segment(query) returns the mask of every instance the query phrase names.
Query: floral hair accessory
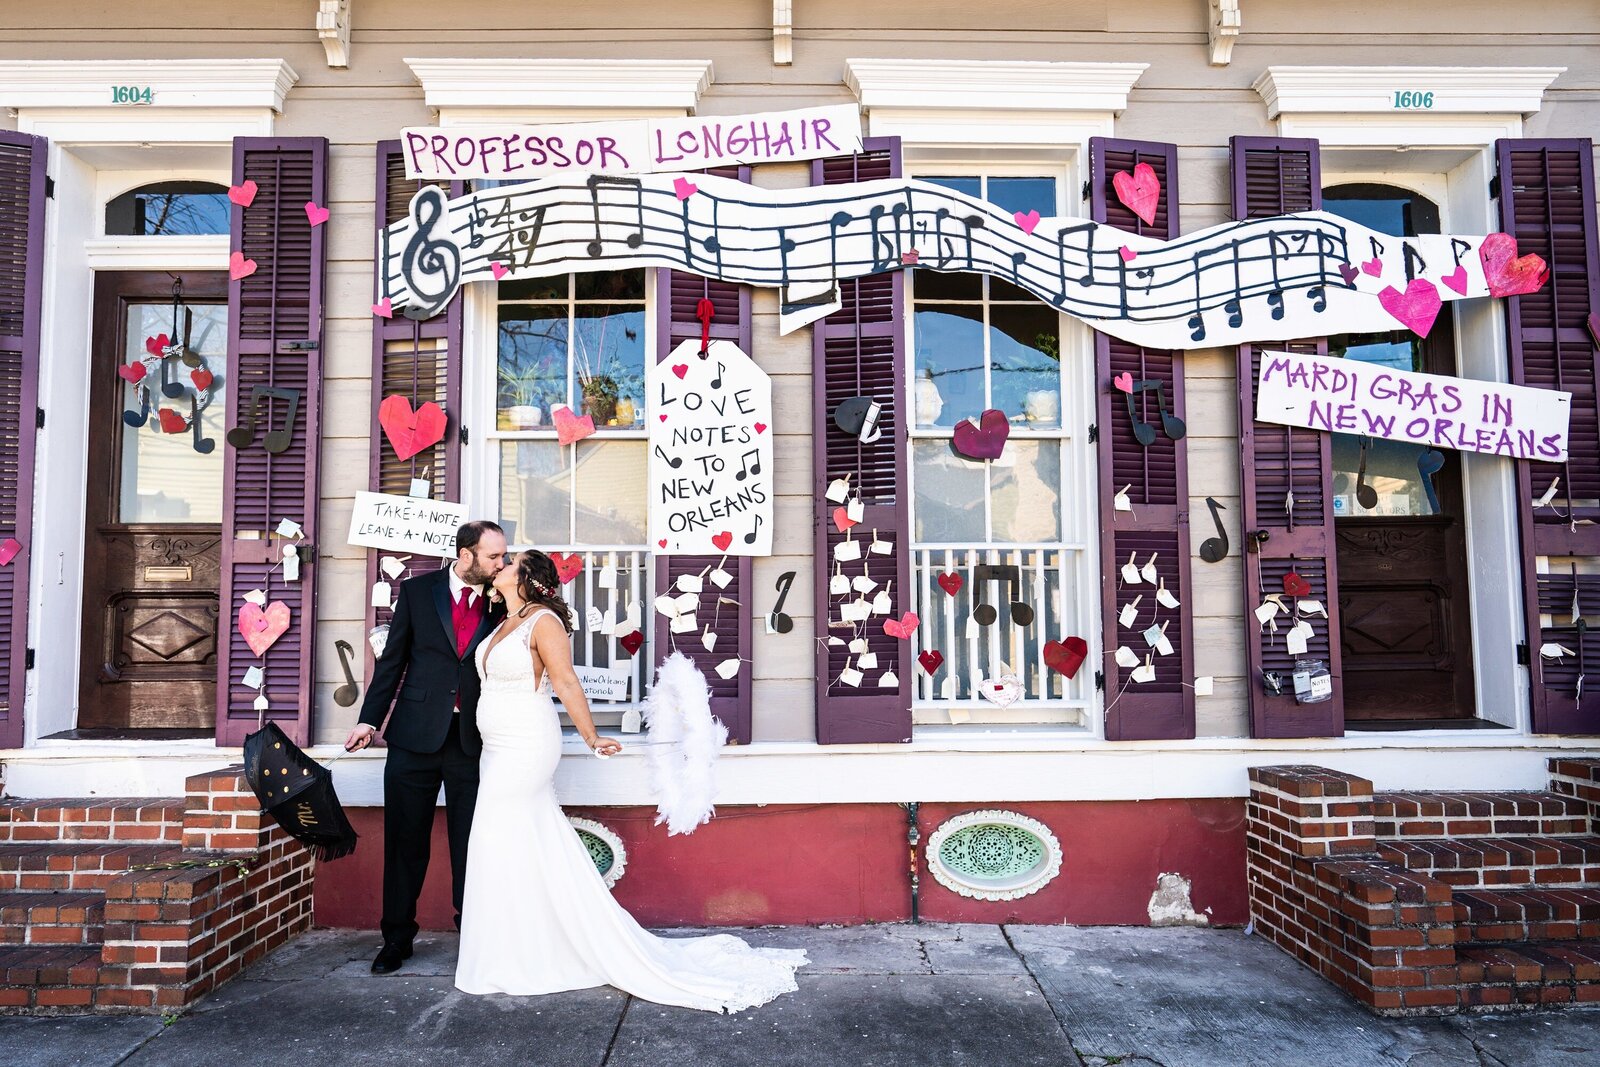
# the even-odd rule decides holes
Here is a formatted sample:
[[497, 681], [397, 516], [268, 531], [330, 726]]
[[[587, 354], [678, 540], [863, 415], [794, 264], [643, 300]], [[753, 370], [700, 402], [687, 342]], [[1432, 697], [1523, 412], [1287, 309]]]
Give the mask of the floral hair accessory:
[[530, 579], [529, 584], [534, 591], [547, 598], [554, 598], [555, 591], [538, 580]]

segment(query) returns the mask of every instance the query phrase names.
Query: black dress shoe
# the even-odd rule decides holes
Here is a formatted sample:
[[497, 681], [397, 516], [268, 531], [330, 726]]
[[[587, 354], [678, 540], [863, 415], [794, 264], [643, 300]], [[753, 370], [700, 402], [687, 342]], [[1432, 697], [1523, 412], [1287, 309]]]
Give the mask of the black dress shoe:
[[385, 943], [375, 958], [371, 966], [372, 973], [381, 975], [395, 972], [402, 966], [403, 962], [411, 957], [413, 953], [411, 946], [401, 946], [391, 943]]

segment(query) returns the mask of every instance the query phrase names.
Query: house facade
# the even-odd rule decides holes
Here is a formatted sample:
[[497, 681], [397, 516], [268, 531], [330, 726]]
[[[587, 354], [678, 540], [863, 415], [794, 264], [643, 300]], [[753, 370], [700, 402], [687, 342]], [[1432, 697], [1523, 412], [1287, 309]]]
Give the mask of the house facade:
[[[181, 796], [186, 778], [231, 762], [263, 714], [329, 761], [364, 847], [317, 874], [317, 922], [374, 925], [381, 854], [382, 748], [342, 756], [397, 579], [440, 565], [437, 556], [349, 543], [359, 493], [451, 503], [504, 524], [512, 543], [571, 556], [576, 659], [608, 688], [592, 708], [626, 752], [603, 763], [571, 731], [557, 786], [624, 904], [662, 925], [939, 920], [1116, 923], [1247, 921], [1246, 808], [1252, 766], [1325, 765], [1385, 789], [1543, 790], [1549, 759], [1588, 754], [1600, 729], [1600, 682], [1585, 685], [1588, 612], [1600, 612], [1597, 229], [1592, 137], [1600, 122], [1600, 16], [1586, 3], [1413, 5], [1356, 32], [1343, 11], [1276, 1], [969, 6], [799, 3], [445, 7], [404, 2], [132, 4], [94, 12], [14, 0], [0, 42], [0, 357], [0, 538], [15, 541], [0, 575], [0, 764], [8, 797]], [[1537, 292], [1446, 302], [1431, 326], [1202, 347], [1227, 318], [1273, 321], [1302, 291], [1196, 312], [1189, 346], [1163, 350], [1112, 337], [995, 274], [918, 268], [940, 250], [938, 233], [890, 271], [839, 280], [840, 310], [800, 329], [781, 330], [786, 290], [662, 267], [520, 272], [513, 229], [493, 280], [470, 281], [434, 316], [413, 319], [383, 299], [384, 230], [407, 219], [419, 188], [457, 199], [497, 184], [409, 174], [404, 132], [715, 120], [831, 106], [859, 115], [863, 138], [835, 154], [710, 170], [773, 192], [914, 177], [1023, 220], [1077, 217], [1164, 242], [1234, 221], [1322, 210], [1393, 238], [1506, 233], [1550, 268]], [[650, 532], [651, 368], [683, 342], [735, 344], [771, 379], [770, 555], [661, 555]], [[1571, 393], [1567, 459], [1549, 463], [1363, 432], [1256, 421], [1262, 352], [1320, 353], [1378, 367]], [[637, 711], [661, 658], [677, 647], [702, 667], [731, 741], [718, 762], [717, 817], [687, 837], [657, 827]], [[998, 458], [976, 462], [957, 447], [964, 423], [994, 409], [1008, 432]], [[856, 396], [877, 404], [881, 437], [845, 430], [834, 416]], [[656, 609], [657, 596], [701, 588], [687, 626]], [[559, 407], [595, 420], [593, 435], [563, 443]], [[449, 923], [444, 870], [427, 892], [428, 923]], [[1405, 261], [1405, 276], [1450, 277], [1450, 263]], [[426, 432], [425, 404], [443, 410], [442, 436]], [[917, 615], [904, 637], [881, 624]]]

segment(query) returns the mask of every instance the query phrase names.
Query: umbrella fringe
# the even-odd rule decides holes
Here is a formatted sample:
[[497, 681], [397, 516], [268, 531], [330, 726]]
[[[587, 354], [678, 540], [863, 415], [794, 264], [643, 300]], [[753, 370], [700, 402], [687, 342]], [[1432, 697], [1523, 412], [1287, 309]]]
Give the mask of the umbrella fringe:
[[353, 853], [356, 849], [359, 836], [352, 833], [348, 838], [337, 842], [320, 844], [309, 846], [316, 859], [321, 862], [327, 862], [343, 858]]

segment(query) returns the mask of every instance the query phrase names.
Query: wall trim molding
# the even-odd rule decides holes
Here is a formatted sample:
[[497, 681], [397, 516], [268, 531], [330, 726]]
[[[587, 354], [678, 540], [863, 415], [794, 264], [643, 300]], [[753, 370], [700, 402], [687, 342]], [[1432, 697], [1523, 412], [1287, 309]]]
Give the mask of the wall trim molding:
[[1129, 93], [1149, 64], [1034, 61], [967, 61], [852, 58], [845, 61], [844, 81], [865, 109], [886, 108], [951, 109], [966, 111], [1071, 111], [1120, 112], [1127, 107]]
[[[0, 107], [64, 109], [105, 108], [133, 117], [172, 108], [264, 108], [280, 113], [287, 93], [300, 77], [283, 59], [175, 59], [167, 60], [0, 60]], [[113, 102], [113, 86], [150, 87], [153, 96], [150, 104], [120, 105]]]
[[691, 114], [714, 78], [712, 60], [460, 58], [405, 58], [423, 89], [425, 102], [432, 108], [511, 109], [562, 109], [652, 111], [674, 108]]
[[[1526, 117], [1540, 111], [1545, 91], [1566, 67], [1269, 66], [1251, 85], [1263, 97], [1269, 119], [1290, 112], [1334, 113], [1377, 112], [1424, 116], [1442, 113], [1515, 114]], [[1393, 106], [1396, 91], [1433, 93], [1431, 107], [1406, 110]]]

